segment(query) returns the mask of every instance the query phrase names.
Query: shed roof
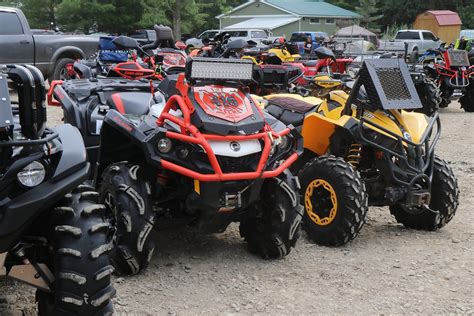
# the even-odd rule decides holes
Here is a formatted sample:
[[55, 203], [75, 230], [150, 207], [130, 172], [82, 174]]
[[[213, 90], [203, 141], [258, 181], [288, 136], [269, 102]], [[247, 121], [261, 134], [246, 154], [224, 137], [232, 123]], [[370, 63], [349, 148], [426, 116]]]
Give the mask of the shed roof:
[[291, 16], [290, 17], [286, 17], [272, 18], [268, 17], [264, 18], [252, 18], [226, 27], [223, 29], [250, 29], [254, 28], [258, 29], [271, 30], [291, 23], [299, 20], [301, 18]]
[[364, 28], [358, 25], [351, 25], [353, 26], [344, 27], [337, 31], [335, 35], [338, 36], [344, 37], [349, 36], [355, 36], [353, 37], [362, 36], [375, 36], [377, 35]]
[[431, 14], [436, 18], [437, 22], [440, 26], [457, 25], [462, 25], [462, 21], [457, 13], [449, 10], [431, 10], [424, 12]]
[[[260, 2], [281, 10], [289, 14], [296, 16], [334, 17], [341, 18], [361, 18], [359, 14], [353, 12], [325, 2], [321, 0], [259, 0]], [[220, 18], [224, 16], [231, 15], [236, 11], [256, 2], [258, 0], [251, 0], [234, 8], [229, 12], [218, 15], [216, 18]]]
[[321, 0], [294, 0], [290, 1], [286, 0], [264, 0], [264, 2], [269, 4], [297, 14], [301, 16], [320, 16], [356, 18], [361, 16], [360, 15], [351, 11], [344, 9]]

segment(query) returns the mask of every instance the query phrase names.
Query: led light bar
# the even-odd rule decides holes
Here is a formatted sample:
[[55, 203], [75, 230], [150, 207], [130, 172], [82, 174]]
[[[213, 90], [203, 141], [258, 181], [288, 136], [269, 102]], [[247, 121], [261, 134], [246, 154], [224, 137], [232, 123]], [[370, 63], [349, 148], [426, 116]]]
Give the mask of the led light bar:
[[194, 80], [218, 80], [241, 81], [248, 81], [252, 80], [253, 70], [253, 63], [248, 60], [216, 59], [218, 58], [192, 58], [187, 62], [186, 71], [187, 77]]

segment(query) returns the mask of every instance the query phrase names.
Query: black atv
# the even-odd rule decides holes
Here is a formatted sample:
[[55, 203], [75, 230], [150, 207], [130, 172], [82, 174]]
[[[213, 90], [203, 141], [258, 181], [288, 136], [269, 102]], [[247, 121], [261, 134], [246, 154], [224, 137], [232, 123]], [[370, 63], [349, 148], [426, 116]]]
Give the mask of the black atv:
[[410, 74], [423, 107], [415, 110], [416, 112], [423, 113], [429, 116], [431, 116], [439, 110], [440, 105], [442, 102], [441, 91], [435, 80], [431, 78], [425, 73], [423, 69], [423, 65], [414, 64], [409, 68]]
[[[111, 300], [115, 292], [111, 284], [110, 276], [114, 269], [109, 263], [108, 254], [111, 243], [110, 225], [105, 219], [105, 207], [98, 203], [99, 195], [90, 186], [80, 185], [89, 178], [90, 164], [86, 160], [86, 153], [81, 136], [77, 129], [69, 124], [61, 125], [53, 129], [46, 128], [45, 88], [41, 72], [33, 66], [8, 65], [0, 70], [0, 259], [0, 275], [37, 287], [36, 297], [40, 315], [98, 315], [111, 314], [113, 310]], [[18, 93], [18, 104], [11, 104], [9, 94], [9, 86]]]
[[287, 170], [301, 152], [302, 142], [298, 132], [260, 110], [245, 88], [254, 76], [253, 63], [242, 60], [196, 58], [187, 60], [186, 73], [166, 77], [157, 87], [153, 87], [154, 93], [139, 91], [138, 82], [91, 80], [77, 80], [57, 85], [51, 93], [63, 106], [66, 121], [79, 127], [86, 141], [93, 164], [97, 165], [94, 179], [103, 201], [118, 225], [116, 247], [112, 257], [119, 272], [133, 275], [146, 267], [154, 250], [152, 227], [162, 229], [179, 225], [188, 225], [201, 232], [210, 233], [223, 232], [231, 222], [240, 222], [240, 233], [248, 243], [250, 250], [266, 258], [280, 258], [288, 254], [298, 238], [303, 209], [299, 201], [297, 179]]

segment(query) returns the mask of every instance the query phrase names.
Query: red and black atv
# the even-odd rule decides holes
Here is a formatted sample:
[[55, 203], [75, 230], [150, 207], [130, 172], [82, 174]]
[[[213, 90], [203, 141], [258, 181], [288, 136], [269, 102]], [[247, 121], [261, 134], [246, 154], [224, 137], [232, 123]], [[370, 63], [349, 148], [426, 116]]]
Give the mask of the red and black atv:
[[453, 98], [460, 98], [461, 107], [467, 112], [474, 112], [474, 95], [472, 87], [470, 87], [470, 82], [474, 76], [474, 66], [470, 66], [468, 55], [467, 51], [463, 50], [449, 49], [439, 48], [437, 51], [441, 57], [441, 59], [435, 57], [432, 62], [425, 62], [425, 70], [430, 77], [436, 80], [440, 89], [442, 101], [439, 106], [441, 108], [447, 107]]
[[175, 45], [174, 39], [171, 28], [161, 25], [154, 25], [155, 37], [155, 41], [150, 44], [142, 45], [134, 38], [124, 36], [114, 37], [101, 37], [99, 43], [99, 52], [96, 58], [89, 60], [82, 60], [74, 62], [73, 69], [74, 75], [69, 79], [86, 78], [107, 78], [121, 77], [134, 80], [145, 79], [150, 79], [161, 80], [169, 74], [175, 74], [184, 71], [185, 64], [187, 56], [184, 51], [178, 49]]
[[[74, 80], [54, 87], [53, 95], [61, 104], [65, 112], [65, 121], [78, 126], [86, 140], [98, 141], [87, 148], [96, 167], [95, 180], [102, 200], [113, 215], [117, 224], [117, 245], [113, 259], [118, 261], [121, 272], [128, 274], [137, 273], [147, 266], [154, 248], [151, 232], [153, 227], [160, 229], [186, 224], [204, 233], [223, 232], [231, 222], [240, 222], [240, 234], [247, 241], [250, 251], [267, 258], [281, 258], [288, 254], [300, 235], [299, 225], [303, 210], [299, 200], [297, 179], [288, 169], [302, 151], [302, 140], [296, 129], [287, 126], [261, 110], [248, 93], [247, 84], [253, 80], [253, 63], [242, 60], [197, 58], [188, 60], [185, 73], [167, 76], [158, 86], [156, 92], [148, 94], [148, 99], [138, 102], [130, 93], [140, 93], [127, 90], [117, 82], [99, 84], [93, 80]], [[140, 103], [142, 112], [130, 113]], [[116, 107], [102, 103], [109, 99]]]

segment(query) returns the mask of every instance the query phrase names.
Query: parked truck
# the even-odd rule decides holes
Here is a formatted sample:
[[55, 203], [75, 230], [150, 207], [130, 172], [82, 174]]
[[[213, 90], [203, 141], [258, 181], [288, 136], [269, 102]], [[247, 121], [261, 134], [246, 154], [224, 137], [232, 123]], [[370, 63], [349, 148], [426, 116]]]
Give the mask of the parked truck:
[[436, 36], [429, 30], [399, 30], [394, 39], [390, 40], [381, 40], [379, 46], [379, 50], [392, 52], [402, 55], [405, 51], [405, 43], [408, 45], [407, 50], [408, 55], [412, 62], [416, 62], [421, 54], [425, 53], [429, 49], [433, 49], [438, 48], [441, 43], [440, 39]]
[[95, 36], [79, 35], [34, 34], [29, 26], [27, 19], [21, 10], [16, 8], [0, 7], [0, 64], [30, 64], [35, 66], [40, 69], [46, 79], [55, 80], [61, 79], [67, 76], [68, 65], [72, 65], [75, 60], [89, 57], [97, 51], [99, 38]]

